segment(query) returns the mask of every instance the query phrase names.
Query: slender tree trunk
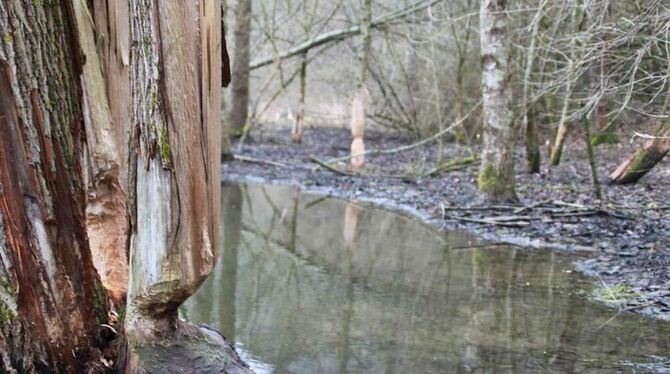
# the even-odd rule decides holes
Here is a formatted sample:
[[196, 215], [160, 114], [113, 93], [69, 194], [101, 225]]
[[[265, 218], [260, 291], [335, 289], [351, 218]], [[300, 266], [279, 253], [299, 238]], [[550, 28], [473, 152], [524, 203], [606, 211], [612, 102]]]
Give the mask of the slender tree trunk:
[[292, 142], [301, 144], [304, 130], [305, 114], [306, 82], [307, 64], [307, 52], [303, 57], [301, 62], [300, 75], [300, 93], [298, 113], [297, 113], [293, 124], [292, 133]]
[[513, 143], [513, 115], [511, 107], [512, 92], [509, 83], [510, 79], [508, 70], [509, 58], [509, 44], [507, 30], [506, 0], [482, 0], [480, 16], [482, 65], [483, 71], [482, 83], [483, 101], [484, 133], [482, 159], [482, 164], [479, 174], [478, 183], [480, 192], [487, 200], [496, 201], [513, 201], [517, 200], [515, 189]]
[[130, 74], [132, 107], [132, 134], [130, 148], [129, 178], [131, 223], [130, 274], [128, 302], [126, 314], [126, 331], [129, 344], [131, 369], [135, 372], [222, 372], [240, 360], [220, 336], [179, 321], [177, 309], [200, 285], [212, 269], [219, 251], [219, 212], [220, 180], [219, 176], [221, 85], [221, 6], [217, 0], [202, 0], [194, 2], [139, 0], [130, 0], [131, 32], [132, 41]]
[[[351, 128], [353, 140], [351, 146], [351, 154], [354, 155], [365, 152], [364, 137], [365, 119], [366, 117], [369, 95], [366, 85], [367, 77], [368, 63], [372, 40], [371, 35], [372, 7], [372, 0], [364, 0], [363, 17], [361, 21], [361, 27], [362, 43], [360, 55], [360, 71], [351, 107]], [[365, 166], [365, 157], [363, 155], [351, 157], [351, 165], [353, 169], [359, 169]]]
[[106, 298], [93, 264], [86, 233], [84, 175], [87, 148], [83, 116], [82, 102], [84, 98], [81, 83], [83, 56], [78, 43], [74, 11], [68, 2], [56, 2], [47, 6], [24, 0], [4, 0], [0, 5], [0, 34], [5, 35], [0, 45], [0, 331], [0, 372], [84, 372], [95, 369], [94, 359], [100, 323], [106, 323]]
[[234, 136], [241, 136], [247, 124], [248, 119], [249, 89], [250, 79], [249, 74], [250, 70], [249, 66], [250, 62], [250, 39], [252, 8], [252, 0], [239, 0], [236, 7], [235, 16], [236, 20], [235, 24], [234, 39], [235, 43], [232, 75], [232, 100], [229, 118], [230, 134]]
[[[550, 159], [551, 165], [556, 166], [560, 164], [561, 158], [567, 135], [570, 129], [568, 122], [568, 112], [570, 108], [570, 102], [576, 81], [575, 73], [577, 53], [576, 38], [571, 39], [570, 59], [568, 67], [568, 75], [565, 81], [565, 89], [559, 125], [551, 151]], [[578, 6], [573, 0], [572, 5], [571, 24], [570, 29], [576, 34], [578, 30], [578, 25], [577, 21], [578, 13]]]
[[522, 111], [523, 115], [523, 125], [526, 135], [525, 142], [527, 169], [529, 173], [540, 173], [541, 160], [537, 127], [535, 121], [536, 117], [529, 115], [533, 107], [528, 105], [530, 90], [529, 84], [534, 65], [536, 52], [537, 38], [540, 23], [547, 0], [542, 0], [537, 11], [536, 15], [533, 20], [530, 38], [530, 44], [528, 48], [524, 77], [522, 103], [523, 107]]

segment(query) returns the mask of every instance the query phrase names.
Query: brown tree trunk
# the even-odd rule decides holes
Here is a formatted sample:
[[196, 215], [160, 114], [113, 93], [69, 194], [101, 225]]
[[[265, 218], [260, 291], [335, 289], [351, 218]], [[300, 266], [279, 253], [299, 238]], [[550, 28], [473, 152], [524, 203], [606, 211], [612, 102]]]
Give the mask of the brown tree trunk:
[[509, 84], [509, 50], [507, 29], [506, 0], [482, 0], [480, 16], [482, 65], [483, 71], [482, 83], [483, 101], [484, 131], [482, 162], [478, 180], [479, 190], [485, 199], [493, 201], [513, 201], [517, 200], [515, 189], [513, 142], [513, 114], [511, 108], [512, 93]]
[[84, 166], [87, 148], [82, 105], [84, 98], [81, 84], [83, 56], [78, 44], [74, 9], [65, 2], [54, 2], [48, 6], [25, 0], [4, 0], [0, 6], [0, 34], [4, 36], [0, 46], [0, 335], [0, 372], [83, 372], [94, 365], [98, 354], [95, 347], [100, 323], [106, 322], [106, 298], [96, 274], [88, 244], [85, 223], [85, 195]]
[[611, 182], [615, 184], [628, 184], [635, 183], [645, 175], [670, 152], [670, 123], [667, 123], [656, 132], [659, 139], [652, 139], [646, 142], [641, 148], [634, 152], [625, 159], [610, 176]]
[[219, 175], [221, 86], [221, 6], [216, 0], [158, 2], [151, 0], [130, 0], [130, 8], [132, 45], [130, 71], [132, 109], [132, 126], [129, 188], [131, 207], [130, 281], [126, 319], [126, 329], [130, 350], [130, 364], [132, 372], [222, 372], [240, 360], [222, 338], [208, 330], [201, 330], [178, 319], [178, 307], [193, 294], [211, 271], [219, 251], [219, 211], [220, 179]]
[[233, 136], [241, 136], [247, 124], [248, 118], [250, 57], [250, 39], [252, 8], [252, 0], [239, 0], [237, 4], [235, 15], [236, 19], [235, 25], [234, 38], [235, 43], [233, 55], [232, 86], [232, 100], [229, 118], [230, 134]]

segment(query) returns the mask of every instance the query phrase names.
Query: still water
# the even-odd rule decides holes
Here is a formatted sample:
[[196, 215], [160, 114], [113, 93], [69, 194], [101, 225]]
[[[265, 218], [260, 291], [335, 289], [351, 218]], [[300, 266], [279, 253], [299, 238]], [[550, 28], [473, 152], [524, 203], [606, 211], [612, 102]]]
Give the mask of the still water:
[[229, 185], [222, 188], [222, 220], [223, 246], [216, 270], [184, 307], [181, 313], [192, 322], [203, 322], [220, 329], [257, 373], [611, 373], [670, 372], [670, 324], [628, 314], [587, 301], [591, 281], [571, 272], [571, 257], [551, 252], [504, 247], [486, 247], [463, 232], [444, 234], [418, 221], [361, 203], [300, 193], [295, 187], [260, 185]]

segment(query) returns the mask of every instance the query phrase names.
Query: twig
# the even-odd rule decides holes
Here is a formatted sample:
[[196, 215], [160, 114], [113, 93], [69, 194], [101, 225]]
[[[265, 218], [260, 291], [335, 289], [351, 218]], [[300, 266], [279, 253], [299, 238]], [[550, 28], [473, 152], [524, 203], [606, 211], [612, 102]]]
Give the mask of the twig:
[[251, 163], [265, 164], [277, 167], [285, 168], [289, 168], [289, 165], [284, 164], [282, 163], [273, 161], [254, 158], [237, 154], [234, 154], [234, 159], [239, 161]]

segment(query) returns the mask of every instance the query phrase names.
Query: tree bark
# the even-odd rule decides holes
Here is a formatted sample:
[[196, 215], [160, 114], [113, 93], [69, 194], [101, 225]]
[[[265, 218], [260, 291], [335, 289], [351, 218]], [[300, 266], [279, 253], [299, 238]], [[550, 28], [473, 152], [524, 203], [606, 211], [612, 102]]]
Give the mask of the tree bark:
[[[220, 35], [212, 20], [219, 24], [220, 7], [213, 7], [214, 1], [157, 3], [150, 0], [130, 0], [132, 49], [131, 54], [131, 95], [133, 103], [130, 176], [132, 228], [129, 302], [127, 314], [128, 335], [134, 339], [152, 337], [152, 325], [176, 320], [177, 307], [193, 293], [211, 270], [218, 248], [218, 212], [213, 208], [219, 205], [218, 150], [218, 111], [220, 107], [220, 75], [219, 61]], [[195, 27], [189, 23], [197, 19]]]
[[217, 0], [202, 0], [194, 2], [159, 2], [151, 0], [130, 0], [131, 38], [130, 86], [132, 106], [132, 121], [129, 171], [131, 230], [129, 295], [126, 313], [126, 331], [128, 342], [131, 372], [227, 372], [234, 369], [247, 371], [231, 346], [217, 333], [185, 323], [178, 318], [178, 307], [193, 294], [212, 270], [219, 251], [219, 222], [220, 179], [219, 175], [221, 86], [222, 78], [221, 53], [221, 6]]
[[235, 44], [232, 77], [232, 100], [229, 118], [230, 134], [234, 136], [241, 136], [243, 131], [247, 124], [248, 117], [250, 70], [250, 40], [252, 9], [252, 0], [239, 0], [236, 9], [236, 19], [234, 36]]
[[83, 114], [91, 107], [82, 108], [84, 88], [81, 84], [83, 56], [78, 43], [74, 10], [69, 2], [40, 3], [24, 0], [4, 0], [0, 6], [0, 82], [0, 372], [83, 372], [96, 369], [99, 324], [106, 322], [106, 298], [94, 267], [87, 239], [85, 220], [85, 167], [87, 147]]
[[360, 54], [359, 76], [357, 81], [356, 90], [353, 96], [351, 107], [351, 129], [353, 140], [351, 146], [351, 153], [353, 157], [351, 159], [351, 165], [354, 170], [363, 168], [365, 164], [365, 156], [360, 154], [365, 153], [364, 136], [365, 121], [369, 99], [369, 94], [366, 87], [369, 55], [371, 47], [372, 38], [371, 34], [372, 16], [372, 0], [364, 0], [363, 17], [361, 21], [361, 27], [362, 44]]
[[293, 143], [301, 143], [304, 131], [305, 113], [306, 84], [307, 62], [307, 54], [305, 54], [302, 59], [301, 63], [300, 72], [300, 92], [298, 112], [296, 114], [293, 125], [292, 130], [292, 139]]
[[656, 134], [660, 139], [652, 139], [646, 142], [641, 148], [634, 152], [625, 159], [610, 176], [611, 183], [623, 185], [637, 182], [645, 175], [670, 152], [670, 123], [666, 123], [665, 125], [660, 127]]
[[482, 0], [480, 15], [482, 67], [483, 71], [482, 84], [483, 101], [484, 133], [482, 159], [482, 164], [479, 174], [478, 183], [480, 192], [485, 199], [493, 201], [513, 201], [517, 200], [515, 188], [513, 145], [513, 115], [511, 107], [512, 92], [509, 84], [510, 78], [508, 69], [509, 59], [509, 44], [507, 30], [506, 0]]

